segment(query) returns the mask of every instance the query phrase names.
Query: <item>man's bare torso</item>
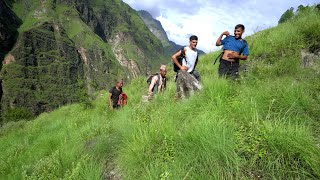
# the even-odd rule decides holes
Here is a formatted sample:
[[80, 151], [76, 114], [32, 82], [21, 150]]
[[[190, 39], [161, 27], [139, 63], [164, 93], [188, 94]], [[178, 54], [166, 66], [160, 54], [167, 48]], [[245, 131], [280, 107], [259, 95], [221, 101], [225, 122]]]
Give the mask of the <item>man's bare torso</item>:
[[228, 54], [234, 54], [239, 55], [239, 53], [231, 50], [224, 50], [224, 55], [223, 53], [222, 59], [232, 62], [235, 62], [235, 59], [233, 59], [229, 58]]

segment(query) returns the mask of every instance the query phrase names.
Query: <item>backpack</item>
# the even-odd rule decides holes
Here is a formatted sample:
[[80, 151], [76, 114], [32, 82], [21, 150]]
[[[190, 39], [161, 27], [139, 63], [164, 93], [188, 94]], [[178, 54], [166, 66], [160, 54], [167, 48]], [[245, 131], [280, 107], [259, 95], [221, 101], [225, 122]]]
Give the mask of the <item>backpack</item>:
[[120, 106], [122, 106], [127, 105], [127, 101], [128, 97], [123, 91], [119, 96], [119, 99], [117, 104]]
[[[184, 58], [186, 58], [185, 53], [186, 49], [185, 51], [185, 47], [182, 48], [178, 51], [182, 51], [181, 55], [177, 57], [177, 60], [180, 65], [182, 65], [183, 58], [184, 59], [186, 60], [184, 61], [188, 61]], [[180, 69], [173, 61], [174, 68], [174, 72], [178, 72]], [[197, 60], [198, 58], [198, 54], [199, 54], [197, 50], [195, 48], [195, 50], [197, 53]]]
[[159, 84], [160, 78], [160, 74], [159, 73], [155, 73], [148, 76], [150, 77], [147, 78], [147, 82], [148, 86], [150, 85], [153, 77], [155, 76], [159, 76], [158, 80], [157, 80], [156, 84]]
[[[242, 54], [247, 44], [246, 40], [243, 39], [244, 43], [244, 44], [240, 51], [240, 56]], [[222, 51], [217, 57], [214, 62], [214, 66], [216, 64], [217, 60], [223, 56], [224, 51]]]
[[[182, 51], [181, 55], [177, 57], [177, 60], [180, 65], [182, 65], [182, 61], [185, 57], [185, 52], [184, 47], [182, 48], [178, 51]], [[180, 69], [173, 61], [174, 68], [174, 72], [178, 72]]]

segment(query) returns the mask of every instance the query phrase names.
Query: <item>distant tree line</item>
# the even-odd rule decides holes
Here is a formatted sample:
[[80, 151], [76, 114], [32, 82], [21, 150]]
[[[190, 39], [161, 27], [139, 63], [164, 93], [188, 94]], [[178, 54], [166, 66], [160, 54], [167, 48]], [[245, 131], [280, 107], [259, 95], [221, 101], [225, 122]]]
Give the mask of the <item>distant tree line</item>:
[[[307, 6], [300, 5], [297, 9], [295, 13], [294, 10], [294, 8], [292, 7], [284, 12], [280, 18], [278, 22], [278, 24], [280, 24], [286, 22], [294, 17], [295, 15], [296, 14], [300, 12], [304, 12], [312, 10], [311, 9], [311, 7], [307, 5]], [[319, 4], [315, 6], [318, 9], [316, 10], [320, 10], [320, 4]]]

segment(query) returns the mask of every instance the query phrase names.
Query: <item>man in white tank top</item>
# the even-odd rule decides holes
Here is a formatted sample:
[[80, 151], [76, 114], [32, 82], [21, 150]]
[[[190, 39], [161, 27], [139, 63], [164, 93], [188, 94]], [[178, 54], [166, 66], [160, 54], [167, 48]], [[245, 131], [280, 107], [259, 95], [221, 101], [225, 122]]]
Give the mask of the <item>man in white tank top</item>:
[[[198, 37], [194, 35], [192, 35], [189, 39], [189, 46], [187, 46], [177, 52], [172, 56], [172, 60], [175, 65], [180, 69], [177, 73], [177, 87], [178, 97], [182, 97], [187, 96], [195, 90], [197, 90], [201, 88], [201, 86], [199, 82], [200, 80], [200, 76], [199, 74], [195, 69], [198, 62], [198, 53], [196, 49], [196, 48], [198, 41]], [[184, 57], [182, 61], [182, 64], [180, 64], [177, 58], [182, 55]]]
[[[172, 56], [172, 60], [180, 69], [181, 70], [185, 70], [190, 73], [194, 70], [198, 61], [198, 53], [196, 49], [196, 48], [198, 41], [198, 37], [194, 35], [192, 35], [189, 39], [189, 46], [184, 47], [183, 51], [182, 49], [177, 52]], [[183, 53], [185, 56], [185, 57], [182, 62], [182, 64], [179, 63], [177, 59], [178, 56], [182, 55]]]

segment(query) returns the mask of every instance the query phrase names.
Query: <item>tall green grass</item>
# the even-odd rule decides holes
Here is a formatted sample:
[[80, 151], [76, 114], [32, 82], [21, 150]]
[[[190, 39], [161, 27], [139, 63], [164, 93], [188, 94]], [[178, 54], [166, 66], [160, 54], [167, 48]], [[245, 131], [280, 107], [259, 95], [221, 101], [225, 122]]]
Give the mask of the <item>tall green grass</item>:
[[11, 179], [19, 179], [22, 177], [29, 179], [50, 178], [55, 178], [96, 179], [100, 179], [103, 171], [103, 164], [106, 160], [109, 152], [111, 148], [109, 142], [114, 139], [108, 139], [111, 136], [109, 123], [104, 119], [110, 117], [103, 110], [93, 109], [84, 110], [82, 106], [78, 105], [71, 105], [73, 106], [63, 107], [56, 111], [49, 114], [43, 114], [35, 120], [27, 122], [23, 121], [16, 123], [9, 123], [1, 128], [1, 177]]
[[[308, 108], [312, 106], [312, 99], [305, 90], [303, 83], [292, 90], [288, 89], [294, 79], [285, 79], [279, 82], [273, 82], [274, 86], [267, 88], [272, 83], [256, 80], [254, 86], [244, 81], [239, 84], [215, 78], [204, 78], [204, 90], [187, 100], [179, 102], [172, 102], [172, 96], [171, 92], [157, 99], [151, 104], [129, 108], [123, 111], [133, 111], [134, 116], [123, 119], [123, 124], [137, 120], [137, 124], [132, 124], [123, 132], [125, 141], [121, 146], [118, 157], [118, 163], [129, 179], [156, 179], [160, 178], [181, 179], [185, 178], [192, 179], [209, 179], [256, 178], [261, 177], [268, 178], [319, 178], [318, 160], [319, 150], [316, 146], [316, 142], [312, 133], [311, 126], [314, 119], [307, 116]], [[297, 98], [297, 93], [302, 98]]]
[[[169, 73], [169, 80], [166, 92], [155, 97], [152, 102], [147, 103], [141, 102], [141, 96], [146, 94], [146, 78], [139, 77], [123, 87], [128, 96], [129, 105], [117, 111], [110, 111], [107, 107], [107, 90], [97, 94], [91, 108], [85, 108], [81, 103], [63, 107], [53, 112], [43, 114], [33, 121], [11, 122], [0, 128], [0, 179], [103, 179], [113, 177], [119, 177], [123, 179], [320, 179], [320, 174], [319, 123], [319, 75], [312, 68], [304, 69], [300, 67], [300, 49], [310, 46], [310, 39], [303, 38], [309, 32], [320, 33], [312, 29], [320, 24], [319, 12], [309, 12], [277, 27], [260, 32], [248, 38], [251, 51], [250, 60], [241, 64], [249, 66], [249, 72], [241, 72], [241, 79], [236, 82], [217, 78], [217, 65], [213, 66], [213, 61], [218, 52], [207, 55], [200, 59], [198, 70], [202, 75], [203, 89], [186, 100], [178, 100], [174, 99], [176, 90], [172, 72]], [[307, 17], [314, 17], [314, 22], [305, 22]]]

